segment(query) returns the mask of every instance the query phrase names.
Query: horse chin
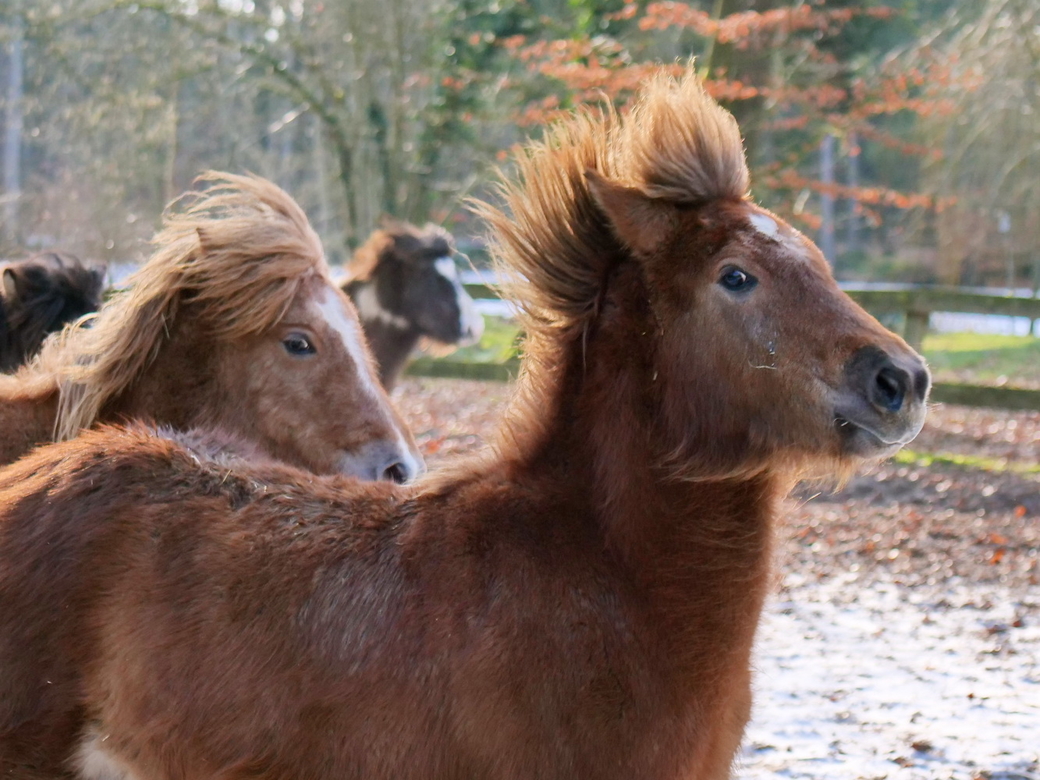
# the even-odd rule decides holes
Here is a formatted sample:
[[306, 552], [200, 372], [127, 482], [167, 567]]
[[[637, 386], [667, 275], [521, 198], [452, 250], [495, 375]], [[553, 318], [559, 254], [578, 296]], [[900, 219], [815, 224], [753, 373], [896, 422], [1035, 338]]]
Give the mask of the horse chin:
[[842, 455], [865, 460], [881, 460], [892, 456], [913, 438], [912, 436], [895, 440], [887, 440], [875, 430], [842, 416], [838, 416], [835, 420], [835, 428], [840, 438]]

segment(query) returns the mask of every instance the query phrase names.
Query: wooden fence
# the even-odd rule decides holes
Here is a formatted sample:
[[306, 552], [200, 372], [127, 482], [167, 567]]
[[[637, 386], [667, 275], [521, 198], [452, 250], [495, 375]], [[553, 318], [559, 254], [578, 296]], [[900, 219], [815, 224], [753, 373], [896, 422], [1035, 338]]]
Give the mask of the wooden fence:
[[[890, 287], [866, 286], [862, 287], [848, 286], [845, 292], [874, 315], [902, 314], [902, 336], [918, 350], [926, 333], [931, 313], [940, 312], [987, 314], [1040, 319], [1040, 298], [997, 294], [954, 288], [894, 285]], [[932, 401], [1015, 410], [1040, 410], [1040, 390], [948, 383], [936, 383], [931, 393]], [[408, 372], [414, 375], [500, 381], [508, 381], [517, 375], [520, 362], [492, 363], [470, 363], [449, 359], [420, 358], [409, 367]], [[485, 284], [465, 284], [466, 288], [474, 298], [498, 298], [494, 288]]]

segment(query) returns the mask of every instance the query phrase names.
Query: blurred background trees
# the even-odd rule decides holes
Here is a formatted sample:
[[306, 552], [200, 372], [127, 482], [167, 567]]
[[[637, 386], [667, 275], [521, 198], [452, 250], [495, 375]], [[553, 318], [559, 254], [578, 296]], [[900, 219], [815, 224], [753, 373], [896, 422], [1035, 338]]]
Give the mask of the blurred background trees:
[[1029, 285], [1038, 247], [1037, 122], [1040, 12], [1030, 0], [834, 0], [806, 3], [771, 0], [695, 0], [690, 3], [611, 0], [8, 0], [0, 10], [2, 127], [0, 255], [58, 246], [98, 259], [138, 258], [163, 206], [205, 168], [254, 171], [281, 183], [301, 201], [325, 239], [332, 260], [342, 260], [385, 214], [417, 221], [434, 220], [463, 235], [480, 233], [461, 205], [467, 195], [480, 194], [492, 167], [512, 144], [535, 133], [557, 113], [584, 102], [611, 100], [621, 107], [650, 70], [662, 63], [680, 69], [693, 56], [711, 91], [737, 115], [744, 133], [757, 198], [816, 238], [842, 277]]

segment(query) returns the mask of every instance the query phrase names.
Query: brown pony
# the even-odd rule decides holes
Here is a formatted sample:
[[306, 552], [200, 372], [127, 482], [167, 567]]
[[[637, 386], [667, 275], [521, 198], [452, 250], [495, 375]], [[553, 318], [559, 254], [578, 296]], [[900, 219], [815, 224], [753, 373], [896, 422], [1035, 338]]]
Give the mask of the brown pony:
[[69, 438], [101, 421], [142, 418], [178, 428], [215, 425], [253, 441], [272, 456], [317, 473], [343, 472], [367, 479], [409, 480], [422, 470], [421, 457], [376, 380], [352, 304], [330, 279], [321, 244], [299, 206], [276, 185], [257, 177], [209, 173], [204, 191], [186, 194], [155, 239], [155, 254], [129, 279], [129, 287], [109, 301], [90, 323], [79, 323], [48, 341], [34, 362], [12, 376], [0, 376], [0, 463], [10, 462], [39, 443]]
[[483, 320], [461, 282], [454, 260], [455, 248], [451, 234], [439, 227], [428, 223], [423, 229], [405, 222], [388, 221], [382, 229], [376, 230], [356, 252], [348, 268], [350, 279], [342, 286], [356, 306], [370, 348], [376, 361], [383, 386], [389, 390], [396, 382], [421, 338], [425, 338], [439, 345], [450, 346], [477, 342], [483, 331]]
[[46, 336], [85, 315], [96, 311], [101, 304], [106, 269], [85, 267], [76, 256], [54, 252], [46, 252], [2, 266], [2, 293], [0, 297], [0, 372], [10, 372], [24, 364], [38, 352]]
[[929, 378], [921, 358], [839, 291], [821, 254], [806, 238], [747, 199], [748, 178], [737, 126], [690, 74], [680, 81], [654, 79], [626, 120], [582, 113], [519, 158], [520, 184], [503, 186], [511, 216], [485, 205], [528, 334], [522, 384], [494, 453], [406, 489], [310, 477], [283, 466], [211, 463], [206, 452], [138, 429], [100, 431], [38, 452], [0, 474], [0, 774], [108, 778], [566, 779], [726, 779], [750, 709], [750, 648], [770, 578], [771, 528], [781, 498], [800, 474], [833, 474], [893, 453], [922, 426]]

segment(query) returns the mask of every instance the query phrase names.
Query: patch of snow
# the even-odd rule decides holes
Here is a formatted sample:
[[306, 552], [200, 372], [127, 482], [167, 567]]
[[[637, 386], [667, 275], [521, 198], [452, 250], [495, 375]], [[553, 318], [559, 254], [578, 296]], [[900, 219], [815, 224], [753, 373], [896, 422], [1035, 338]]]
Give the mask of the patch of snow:
[[819, 583], [790, 573], [781, 592], [767, 605], [756, 645], [755, 706], [735, 775], [742, 780], [763, 780], [770, 778], [941, 780], [1035, 780], [1040, 777], [1040, 589], [1017, 595], [994, 585], [959, 582], [909, 587], [890, 581], [861, 582], [854, 573]]

